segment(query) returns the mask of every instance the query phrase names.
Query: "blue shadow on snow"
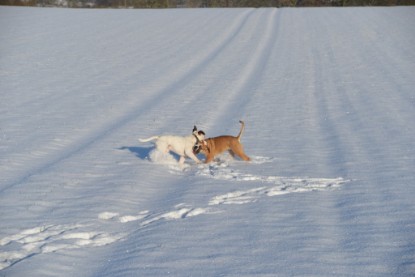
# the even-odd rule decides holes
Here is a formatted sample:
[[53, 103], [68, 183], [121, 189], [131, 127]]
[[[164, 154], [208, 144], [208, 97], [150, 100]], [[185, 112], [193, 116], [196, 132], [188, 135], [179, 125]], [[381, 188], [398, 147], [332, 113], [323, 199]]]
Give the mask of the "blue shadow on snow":
[[[128, 146], [124, 146], [117, 149], [120, 150], [127, 150], [134, 154], [134, 155], [142, 160], [148, 159], [149, 157], [150, 152], [156, 148], [152, 147], [140, 147], [134, 146], [132, 147]], [[177, 160], [181, 157], [175, 153], [171, 151], [169, 153]]]
[[118, 150], [127, 150], [134, 154], [137, 157], [143, 160], [148, 158], [149, 157], [149, 153], [155, 148], [153, 147], [135, 147], [137, 146], [131, 147], [127, 146], [123, 146], [123, 147], [118, 148]]

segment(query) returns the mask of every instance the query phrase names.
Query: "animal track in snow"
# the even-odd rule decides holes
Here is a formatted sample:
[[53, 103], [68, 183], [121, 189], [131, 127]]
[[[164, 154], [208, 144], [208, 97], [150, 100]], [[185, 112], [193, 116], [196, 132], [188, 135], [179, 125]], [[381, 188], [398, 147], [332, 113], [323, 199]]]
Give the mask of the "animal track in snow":
[[[263, 196], [274, 196], [297, 192], [305, 192], [331, 189], [339, 187], [349, 181], [342, 178], [308, 178], [292, 177], [270, 176], [266, 176], [244, 173], [230, 167], [227, 161], [223, 161], [221, 162], [213, 163], [207, 166], [199, 167], [195, 174], [198, 175], [223, 181], [241, 182], [242, 181], [258, 181], [262, 186], [246, 190], [230, 192], [222, 195], [215, 196], [209, 201], [209, 205], [228, 204], [244, 204], [254, 202]], [[272, 159], [264, 157], [253, 157], [254, 163], [261, 163], [273, 161]]]
[[[130, 215], [121, 215], [116, 212], [103, 212], [97, 215], [99, 220], [123, 223], [139, 221], [139, 226], [143, 228], [155, 222], [177, 220], [207, 214], [213, 214], [222, 212], [213, 206], [225, 204], [246, 204], [258, 201], [263, 197], [274, 196], [297, 192], [306, 192], [333, 189], [338, 187], [349, 181], [342, 178], [306, 178], [270, 176], [263, 176], [242, 172], [229, 166], [229, 161], [225, 160], [204, 165], [180, 167], [176, 164], [169, 163], [169, 171], [174, 174], [205, 177], [225, 182], [244, 182], [253, 181], [261, 184], [260, 186], [245, 190], [238, 190], [211, 197], [206, 205], [198, 207], [192, 207], [183, 203], [175, 205], [174, 209], [156, 213], [146, 210]], [[19, 233], [0, 239], [0, 270], [10, 266], [34, 255], [59, 251], [66, 249], [75, 249], [85, 247], [97, 247], [113, 243], [128, 235], [123, 233], [112, 234], [98, 230], [86, 231], [90, 226], [79, 224], [67, 224], [65, 225], [46, 225], [24, 230]], [[263, 157], [253, 157], [252, 163], [257, 164], [270, 162], [274, 159]]]
[[348, 181], [341, 178], [330, 179], [324, 178], [311, 178], [307, 179], [299, 178], [291, 178], [271, 176], [262, 180], [265, 182], [275, 183], [271, 186], [265, 186], [242, 191], [236, 191], [213, 197], [209, 202], [209, 205], [230, 204], [243, 204], [257, 201], [261, 196], [274, 196], [298, 192], [305, 192], [323, 190], [334, 188], [339, 186]]
[[204, 214], [213, 213], [207, 208], [196, 208], [184, 207], [177, 210], [175, 210], [160, 214], [150, 218], [141, 223], [141, 226], [146, 226], [154, 222], [161, 220], [169, 220], [182, 219], [199, 215]]
[[119, 213], [111, 212], [103, 212], [98, 215], [98, 218], [104, 220], [111, 220], [116, 219], [122, 223], [126, 223], [132, 221], [134, 221], [142, 219], [146, 217], [148, 213], [148, 211], [142, 211], [135, 215], [130, 215], [120, 216]]
[[[110, 244], [120, 239], [125, 235], [121, 234], [110, 234], [105, 232], [91, 231], [83, 231], [82, 228], [86, 226], [79, 224], [66, 225], [46, 225], [24, 230], [17, 234], [2, 238], [0, 241], [0, 245], [3, 249], [0, 253], [0, 270], [8, 267], [27, 258], [38, 254], [54, 252], [65, 249], [75, 249], [85, 247], [95, 247]], [[13, 244], [13, 250], [7, 250], [8, 246]]]
[[[236, 191], [230, 192], [212, 197], [209, 201], [206, 206], [196, 207], [191, 207], [183, 203], [176, 205], [174, 210], [151, 214], [149, 211], [140, 212], [137, 216], [120, 216], [118, 213], [106, 212], [100, 214], [98, 218], [109, 220], [116, 218], [123, 223], [133, 221], [142, 220], [140, 226], [144, 227], [155, 222], [163, 220], [167, 221], [187, 218], [204, 214], [211, 214], [221, 212], [218, 210], [213, 210], [212, 206], [224, 204], [245, 204], [258, 201], [262, 197], [267, 197], [280, 195], [297, 192], [309, 192], [336, 188], [349, 181], [342, 178], [306, 178], [270, 176], [266, 176], [244, 173], [230, 167], [228, 162], [214, 162], [208, 165], [198, 165], [195, 167], [188, 166], [184, 168], [173, 167], [169, 167], [173, 174], [201, 176], [203, 177], [212, 178], [222, 181], [236, 182], [241, 181], [258, 181], [261, 186], [246, 190]], [[273, 161], [272, 159], [264, 157], [253, 157], [254, 163], [261, 163]]]
[[182, 219], [190, 217], [197, 216], [203, 214], [210, 214], [214, 212], [209, 208], [193, 208], [183, 203], [180, 204], [176, 205], [174, 210], [169, 211], [160, 213], [150, 214], [149, 215], [149, 211], [144, 211], [135, 216], [128, 215], [120, 217], [118, 213], [108, 212], [104, 212], [98, 215], [98, 218], [105, 220], [112, 220], [115, 218], [117, 218], [119, 222], [124, 223], [145, 219], [140, 223], [140, 226], [146, 226], [154, 222], [162, 220], [173, 220]]

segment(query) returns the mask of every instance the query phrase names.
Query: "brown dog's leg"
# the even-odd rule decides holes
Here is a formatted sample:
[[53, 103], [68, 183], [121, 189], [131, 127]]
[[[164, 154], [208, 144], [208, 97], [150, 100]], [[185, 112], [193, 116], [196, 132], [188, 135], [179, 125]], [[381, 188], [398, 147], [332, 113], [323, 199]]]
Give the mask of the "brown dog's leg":
[[239, 156], [245, 161], [250, 161], [251, 160], [250, 157], [249, 157], [243, 153], [240, 155]]
[[251, 160], [244, 152], [243, 148], [241, 144], [240, 144], [236, 146], [232, 151], [243, 160], [245, 161], [249, 161]]
[[206, 158], [205, 163], [209, 163], [213, 160], [214, 156], [210, 155], [206, 155]]

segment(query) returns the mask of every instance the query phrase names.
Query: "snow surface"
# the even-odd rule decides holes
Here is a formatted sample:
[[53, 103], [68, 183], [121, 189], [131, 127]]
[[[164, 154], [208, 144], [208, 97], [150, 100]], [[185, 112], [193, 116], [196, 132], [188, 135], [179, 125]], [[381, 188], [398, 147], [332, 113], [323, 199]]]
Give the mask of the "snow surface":
[[[0, 7], [0, 276], [415, 276], [415, 7], [359, 8], [111, 10]], [[239, 118], [247, 124], [242, 139], [246, 152], [254, 161], [247, 163], [223, 155], [211, 165], [197, 165], [188, 158], [184, 167], [177, 164], [177, 156], [157, 153], [151, 143], [139, 143], [136, 138], [164, 134], [189, 135], [195, 123], [208, 137], [239, 132]]]

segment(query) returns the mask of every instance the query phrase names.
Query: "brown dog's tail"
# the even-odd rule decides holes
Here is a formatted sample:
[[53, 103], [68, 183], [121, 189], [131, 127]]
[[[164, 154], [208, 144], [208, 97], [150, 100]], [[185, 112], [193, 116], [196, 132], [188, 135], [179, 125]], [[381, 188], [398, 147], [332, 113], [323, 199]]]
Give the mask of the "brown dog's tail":
[[244, 122], [240, 120], [239, 122], [241, 123], [241, 128], [239, 134], [237, 136], [238, 141], [240, 142], [240, 138], [243, 132], [245, 127], [245, 123]]

